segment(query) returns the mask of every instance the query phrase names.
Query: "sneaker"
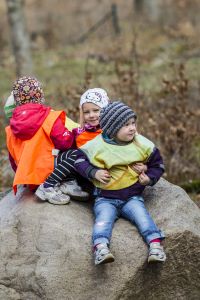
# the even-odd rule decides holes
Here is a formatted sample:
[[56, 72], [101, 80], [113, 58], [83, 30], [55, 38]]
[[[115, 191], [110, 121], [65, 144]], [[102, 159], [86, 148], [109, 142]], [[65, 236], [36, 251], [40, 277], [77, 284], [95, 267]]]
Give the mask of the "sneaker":
[[166, 255], [163, 249], [163, 248], [164, 247], [159, 244], [161, 243], [153, 242], [151, 243], [150, 244], [150, 245], [148, 257], [148, 262], [164, 262], [166, 259]]
[[72, 199], [82, 201], [87, 201], [89, 198], [89, 193], [86, 192], [82, 190], [82, 189], [78, 184], [76, 180], [72, 180], [72, 181], [63, 182], [60, 186], [60, 190], [63, 191], [61, 192], [70, 196], [71, 196]]
[[70, 199], [70, 197], [69, 196], [62, 193], [56, 185], [56, 187], [52, 187], [44, 188], [43, 184], [41, 184], [37, 189], [35, 193], [35, 194], [40, 200], [47, 201], [52, 204], [62, 205], [65, 204], [69, 203]]
[[99, 244], [94, 248], [96, 248], [94, 253], [95, 255], [95, 265], [103, 264], [108, 263], [114, 262], [114, 257], [110, 251], [107, 245], [108, 244]]

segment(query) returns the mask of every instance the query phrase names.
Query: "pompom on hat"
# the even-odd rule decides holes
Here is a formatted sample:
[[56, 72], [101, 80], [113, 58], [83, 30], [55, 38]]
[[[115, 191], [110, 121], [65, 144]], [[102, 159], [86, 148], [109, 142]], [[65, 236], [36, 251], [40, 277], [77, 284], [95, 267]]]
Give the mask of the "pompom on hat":
[[137, 118], [136, 114], [134, 112], [130, 107], [123, 103], [119, 101], [115, 101], [110, 103], [100, 111], [100, 126], [103, 131], [104, 134], [111, 138], [115, 137], [118, 131], [132, 118]]
[[19, 106], [28, 103], [38, 103], [43, 104], [45, 101], [41, 83], [35, 78], [33, 77], [29, 77], [25, 76], [16, 80], [13, 86], [13, 93], [14, 99], [16, 106]]
[[108, 104], [109, 100], [108, 96], [105, 90], [100, 88], [94, 88], [92, 89], [88, 89], [81, 97], [80, 102], [80, 106], [81, 108], [84, 103], [92, 103], [100, 107], [101, 108], [105, 107]]

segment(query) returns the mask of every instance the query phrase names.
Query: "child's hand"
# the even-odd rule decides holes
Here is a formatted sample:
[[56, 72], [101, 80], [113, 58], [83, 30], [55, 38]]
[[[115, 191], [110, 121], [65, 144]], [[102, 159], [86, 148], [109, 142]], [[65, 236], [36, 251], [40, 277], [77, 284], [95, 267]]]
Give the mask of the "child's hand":
[[110, 177], [111, 177], [108, 171], [106, 170], [105, 170], [101, 169], [103, 170], [98, 170], [95, 174], [95, 179], [96, 179], [101, 182], [101, 183], [106, 184], [110, 181]]
[[140, 173], [145, 172], [147, 171], [147, 165], [146, 165], [142, 163], [138, 163], [140, 162], [136, 163], [135, 163], [129, 166], [138, 174], [142, 174]]
[[150, 179], [143, 171], [139, 176], [139, 181], [141, 185], [145, 185], [145, 186], [149, 184], [150, 183]]

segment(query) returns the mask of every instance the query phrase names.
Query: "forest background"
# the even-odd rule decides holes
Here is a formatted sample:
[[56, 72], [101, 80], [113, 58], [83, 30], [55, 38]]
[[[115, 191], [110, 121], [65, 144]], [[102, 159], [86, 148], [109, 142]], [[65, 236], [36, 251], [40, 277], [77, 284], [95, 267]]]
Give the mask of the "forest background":
[[[78, 122], [78, 107], [80, 96], [87, 88], [101, 87], [107, 90], [110, 99], [121, 99], [133, 108], [138, 113], [138, 124], [139, 132], [150, 138], [159, 147], [164, 158], [166, 169], [165, 178], [171, 182], [183, 186], [198, 205], [200, 201], [200, 124], [199, 120], [200, 114], [200, 21], [199, 17], [200, 5], [199, 0], [118, 0], [114, 1], [102, 0], [23, 0], [23, 13], [25, 17], [27, 31], [29, 35], [33, 68], [32, 72], [43, 84], [47, 104], [56, 109], [64, 109], [71, 118]], [[0, 191], [6, 191], [11, 185], [13, 174], [9, 165], [6, 148], [4, 128], [8, 122], [4, 116], [3, 107], [12, 89], [12, 85], [17, 76], [17, 69], [12, 40], [11, 29], [7, 12], [7, 2], [16, 0], [0, 0], [0, 106], [1, 110], [0, 119], [1, 132], [0, 137], [0, 161], [1, 165], [0, 182]]]

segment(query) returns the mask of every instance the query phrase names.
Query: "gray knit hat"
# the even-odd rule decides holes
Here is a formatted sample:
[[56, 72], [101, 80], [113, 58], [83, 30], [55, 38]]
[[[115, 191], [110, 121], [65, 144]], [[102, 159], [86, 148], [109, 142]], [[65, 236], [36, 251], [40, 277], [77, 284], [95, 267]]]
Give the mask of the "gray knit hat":
[[137, 117], [136, 115], [130, 107], [123, 103], [119, 101], [115, 101], [110, 103], [100, 111], [100, 126], [103, 131], [109, 138], [113, 138], [117, 133], [126, 123], [129, 119], [134, 118], [136, 119]]

